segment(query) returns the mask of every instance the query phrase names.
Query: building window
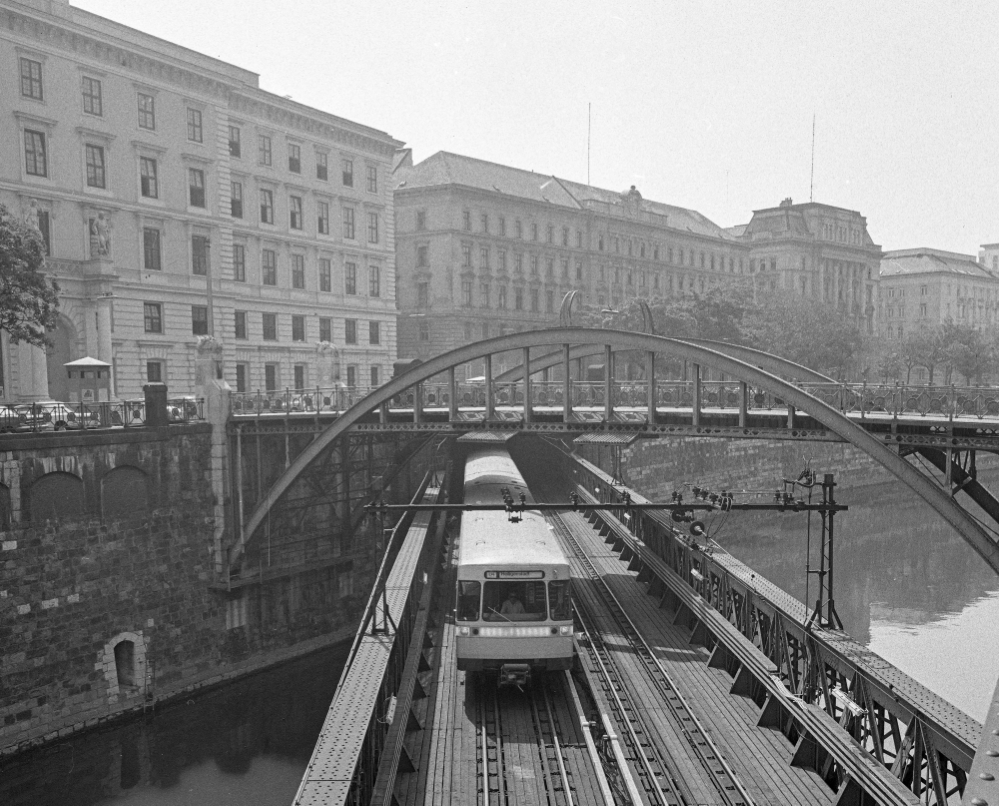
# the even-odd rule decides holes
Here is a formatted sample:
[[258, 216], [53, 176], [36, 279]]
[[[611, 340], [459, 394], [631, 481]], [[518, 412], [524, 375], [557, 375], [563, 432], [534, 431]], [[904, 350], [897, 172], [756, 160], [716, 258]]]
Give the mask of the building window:
[[417, 268], [425, 268], [429, 266], [428, 253], [429, 246], [425, 245], [418, 245], [416, 249], [416, 264]]
[[507, 309], [507, 287], [503, 285], [500, 285], [498, 291], [498, 309]]
[[371, 193], [378, 193], [378, 171], [376, 166], [369, 165], [367, 168], [367, 190]]
[[532, 276], [538, 276], [538, 257], [535, 253], [530, 256], [530, 272]]
[[380, 345], [380, 322], [376, 321], [369, 321], [369, 344], [374, 345]]
[[425, 321], [421, 321], [419, 323], [418, 334], [419, 332], [418, 338], [421, 343], [430, 343], [430, 327], [429, 323]]
[[273, 392], [277, 390], [278, 378], [278, 366], [275, 364], [265, 364], [264, 368], [265, 374], [265, 392]]
[[498, 249], [498, 269], [500, 273], [505, 273], [507, 269], [507, 253], [505, 249]]
[[245, 247], [241, 244], [233, 244], [233, 262], [234, 280], [237, 282], [246, 282], [246, 276]]
[[371, 386], [376, 387], [380, 385], [380, 368], [373, 364], [370, 368], [370, 372]]
[[320, 201], [317, 204], [317, 221], [318, 233], [322, 235], [330, 235], [329, 206], [328, 202]]
[[468, 279], [462, 279], [461, 283], [462, 305], [469, 308], [472, 304], [472, 281]]
[[149, 130], [155, 130], [155, 105], [154, 96], [142, 93], [138, 93], [138, 127]]
[[292, 287], [298, 289], [305, 289], [305, 260], [304, 255], [298, 254], [292, 254]]
[[21, 95], [25, 97], [40, 101], [43, 100], [42, 69], [41, 62], [22, 57], [20, 61]]
[[462, 243], [461, 247], [462, 253], [462, 267], [467, 268], [472, 268], [471, 253], [472, 247], [470, 243]]
[[353, 187], [353, 160], [345, 157], [342, 161], [342, 184], [347, 187]]
[[538, 223], [532, 223], [531, 225], [532, 241], [538, 241]]
[[302, 315], [292, 315], [292, 341], [303, 342], [305, 341], [305, 317]]
[[583, 280], [583, 265], [581, 260], [577, 260], [575, 264], [575, 276], [576, 280]]
[[83, 77], [82, 82], [83, 108], [85, 113], [97, 116], [103, 116], [102, 95], [102, 88], [101, 81], [93, 78]]
[[209, 260], [209, 238], [199, 235], [192, 235], [192, 273], [196, 275], [207, 275]]
[[206, 306], [192, 305], [192, 335], [208, 335], [208, 310]]
[[514, 259], [514, 270], [516, 274], [523, 274], [523, 254], [516, 251]]
[[244, 393], [248, 391], [248, 365], [244, 363], [237, 363], [235, 367], [236, 389], [237, 393]]
[[524, 301], [523, 288], [517, 287], [515, 290], [515, 295], [514, 304], [515, 310], [519, 311], [523, 310], [524, 305]]
[[258, 158], [259, 164], [266, 166], [272, 165], [272, 145], [270, 136], [261, 134], [258, 137]]
[[236, 126], [230, 125], [228, 128], [228, 143], [230, 156], [238, 159], [241, 155], [241, 130]]
[[304, 390], [306, 385], [306, 365], [302, 364], [297, 364], [293, 366], [294, 380], [294, 388], [297, 390]]
[[25, 152], [25, 170], [28, 175], [43, 177], [47, 177], [47, 162], [45, 133], [31, 130], [24, 130]]
[[485, 308], [490, 308], [490, 283], [480, 283], [480, 307]]
[[147, 303], [144, 303], [144, 328], [146, 333], [163, 333], [162, 306], [160, 303]]
[[316, 174], [317, 178], [324, 181], [328, 181], [328, 155], [324, 152], [315, 151], [316, 161]]
[[243, 195], [241, 182], [232, 181], [231, 186], [231, 217], [241, 219], [243, 216]]
[[463, 229], [466, 231], [471, 231], [472, 227], [471, 222], [471, 212], [468, 210], [463, 210]]
[[554, 229], [552, 225], [548, 225], [546, 232], [546, 239], [549, 244], [554, 243]]
[[150, 270], [162, 270], [160, 232], [157, 228], [143, 228], [143, 264], [145, 269]]
[[357, 319], [345, 319], [345, 344], [357, 344]]
[[[348, 365], [347, 368], [346, 385], [353, 388], [356, 384], [356, 379], [357, 371], [355, 365]], [[341, 580], [348, 578], [348, 575], [342, 575]]]
[[426, 212], [422, 210], [416, 212], [416, 231], [426, 231]]
[[276, 314], [270, 313], [262, 313], [262, 331], [264, 340], [277, 341]]
[[498, 216], [498, 231], [500, 236], [506, 236], [506, 222], [504, 216]]
[[531, 306], [530, 308], [531, 312], [539, 312], [539, 291], [536, 289], [530, 289], [530, 302]]
[[188, 172], [189, 174], [189, 200], [190, 206], [202, 208], [206, 207], [205, 194], [205, 185], [204, 170], [191, 168]]
[[427, 307], [429, 304], [429, 283], [425, 282], [419, 282], [417, 285], [417, 306], [423, 308]]
[[368, 242], [376, 245], [379, 241], [379, 214], [375, 212], [368, 212]]
[[319, 290], [323, 292], [331, 292], [332, 283], [331, 282], [331, 261], [327, 258], [319, 258]]
[[277, 264], [275, 251], [265, 248], [262, 252], [262, 284], [276, 287], [277, 273]]
[[144, 157], [140, 157], [140, 188], [142, 196], [148, 198], [158, 198], [157, 163], [155, 159]]
[[345, 270], [344, 274], [345, 278], [345, 294], [350, 295], [357, 295], [357, 267], [355, 263], [351, 262], [347, 262], [345, 265]]
[[351, 240], [355, 239], [355, 228], [354, 209], [346, 206], [343, 210], [343, 238]]
[[481, 224], [481, 228], [483, 233], [489, 233], [489, 217], [487, 213], [482, 213], [480, 217]]
[[297, 196], [289, 196], [290, 206], [289, 212], [290, 214], [290, 229], [301, 230], [303, 227], [303, 211], [302, 198]]
[[561, 276], [564, 278], [568, 278], [569, 274], [569, 258], [561, 258]]
[[146, 361], [146, 380], [150, 383], [162, 383], [164, 375], [162, 361]]
[[328, 317], [319, 317], [319, 340], [322, 342], [332, 342], [332, 319]]
[[85, 144], [86, 160], [86, 178], [87, 186], [102, 189], [106, 188], [105, 152], [103, 147], [95, 145]]
[[489, 247], [485, 246], [480, 248], [480, 268], [485, 270], [489, 270], [489, 258], [490, 252]]
[[299, 145], [288, 143], [288, 161], [289, 171], [294, 173], [301, 174], [301, 150]]
[[260, 221], [264, 224], [274, 224], [274, 219], [273, 192], [267, 189], [260, 189]]
[[515, 219], [515, 237], [519, 239], [523, 239], [523, 228], [522, 223], [520, 219]]
[[562, 227], [562, 246], [569, 246], [569, 227]]
[[369, 297], [380, 297], [380, 267], [376, 266], [369, 266]]
[[554, 292], [550, 290], [546, 291], [545, 304], [545, 312], [550, 314], [554, 312]]
[[203, 143], [202, 115], [201, 111], [193, 108], [187, 108], [187, 136], [189, 141]]

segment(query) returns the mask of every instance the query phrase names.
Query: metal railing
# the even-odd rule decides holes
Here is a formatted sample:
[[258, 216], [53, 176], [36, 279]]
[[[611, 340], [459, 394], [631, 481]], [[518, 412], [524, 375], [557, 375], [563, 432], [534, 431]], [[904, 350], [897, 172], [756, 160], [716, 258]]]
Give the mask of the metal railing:
[[[937, 416], [966, 419], [999, 418], [999, 387], [935, 386], [874, 383], [820, 383], [802, 382], [794, 385], [844, 413], [901, 416]], [[231, 396], [233, 416], [309, 413], [342, 413], [377, 387], [342, 386], [235, 393]], [[448, 408], [451, 404], [451, 387], [448, 382], [428, 381], [411, 388], [393, 398], [388, 404], [390, 409], [412, 409], [419, 403], [421, 409]], [[739, 409], [743, 385], [737, 381], [702, 380], [700, 384], [701, 408]], [[691, 408], [695, 397], [695, 382], [691, 380], [660, 380], [656, 382], [655, 405], [662, 408]], [[611, 383], [612, 406], [645, 408], [648, 403], [647, 382], [643, 380], [616, 380]], [[574, 408], [604, 407], [607, 389], [603, 381], [574, 381], [569, 382], [570, 402]], [[535, 381], [530, 384], [531, 407], [563, 407], [567, 384], [561, 381]], [[463, 408], [484, 408], [486, 404], [486, 385], [479, 381], [455, 383], [455, 406]], [[757, 411], [786, 410], [787, 404], [776, 392], [748, 385], [746, 391], [748, 409]], [[524, 383], [517, 382], [495, 382], [492, 386], [493, 406], [521, 407], [524, 403]]]
[[[146, 400], [117, 400], [115, 401], [64, 403], [60, 402], [39, 402], [0, 407], [0, 434], [37, 433], [43, 432], [142, 427], [146, 424]], [[205, 421], [204, 398], [184, 397], [167, 399], [166, 418], [169, 423], [183, 423]]]

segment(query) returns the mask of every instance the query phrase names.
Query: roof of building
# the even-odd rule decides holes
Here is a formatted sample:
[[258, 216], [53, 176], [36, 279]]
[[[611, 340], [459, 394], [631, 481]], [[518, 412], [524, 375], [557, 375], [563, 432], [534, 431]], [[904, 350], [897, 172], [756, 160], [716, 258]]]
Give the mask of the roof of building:
[[574, 210], [607, 208], [607, 214], [636, 218], [642, 213], [665, 217], [665, 222], [657, 222], [662, 226], [688, 231], [694, 234], [734, 241], [736, 237], [697, 211], [644, 199], [634, 186], [623, 192], [608, 190], [547, 175], [448, 152], [441, 151], [412, 166], [402, 164], [396, 172], [397, 189], [425, 188], [456, 185], [503, 194], [539, 203], [546, 203]]
[[789, 237], [812, 238], [813, 234], [809, 228], [801, 207], [784, 206], [784, 207], [755, 211], [752, 220], [744, 227], [744, 235], [750, 237], [757, 236], [763, 233], [767, 233], [772, 237]]
[[896, 250], [884, 252], [880, 264], [880, 277], [938, 273], [962, 275], [987, 279], [997, 279], [995, 275], [979, 264], [975, 256], [922, 247], [910, 249]]

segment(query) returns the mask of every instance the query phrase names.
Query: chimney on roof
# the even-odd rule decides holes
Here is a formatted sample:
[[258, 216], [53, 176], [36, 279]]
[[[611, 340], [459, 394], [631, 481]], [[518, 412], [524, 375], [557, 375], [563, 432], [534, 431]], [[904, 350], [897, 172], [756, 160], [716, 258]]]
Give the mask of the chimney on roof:
[[782, 207], [789, 207], [793, 205], [793, 201], [791, 197], [787, 197], [782, 200], [779, 206]]

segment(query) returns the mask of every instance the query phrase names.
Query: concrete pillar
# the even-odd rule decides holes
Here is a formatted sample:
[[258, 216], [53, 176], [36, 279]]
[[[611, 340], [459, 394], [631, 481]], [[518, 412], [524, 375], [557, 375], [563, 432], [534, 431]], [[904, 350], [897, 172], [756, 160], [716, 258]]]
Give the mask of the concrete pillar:
[[100, 298], [97, 302], [97, 358], [111, 365], [109, 372], [111, 376], [110, 394], [113, 398], [116, 387], [114, 375], [114, 365], [111, 328], [113, 299], [109, 296]]
[[48, 399], [49, 395], [47, 367], [47, 358], [43, 349], [22, 342], [17, 347], [17, 358], [19, 366], [20, 392], [19, 397], [26, 402]]

